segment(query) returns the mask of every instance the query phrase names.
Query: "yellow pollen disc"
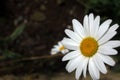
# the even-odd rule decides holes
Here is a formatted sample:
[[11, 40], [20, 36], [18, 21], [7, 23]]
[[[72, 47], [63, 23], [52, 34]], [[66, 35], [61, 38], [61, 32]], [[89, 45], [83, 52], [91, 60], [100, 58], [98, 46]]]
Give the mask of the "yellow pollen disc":
[[63, 47], [62, 45], [59, 49], [60, 51], [65, 49], [64, 45]]
[[98, 45], [97, 41], [93, 38], [92, 37], [88, 37], [84, 39], [83, 40], [80, 45], [80, 49], [83, 55], [87, 57], [91, 57], [92, 56], [96, 53], [98, 49]]

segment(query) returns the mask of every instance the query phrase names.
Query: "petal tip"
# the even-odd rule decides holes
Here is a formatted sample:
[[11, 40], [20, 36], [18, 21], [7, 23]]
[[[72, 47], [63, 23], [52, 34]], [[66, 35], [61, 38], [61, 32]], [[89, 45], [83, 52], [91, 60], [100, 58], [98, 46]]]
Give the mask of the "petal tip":
[[76, 19], [72, 19], [72, 22], [76, 21]]
[[109, 21], [110, 24], [112, 21], [112, 19], [107, 20]]
[[64, 57], [63, 56], [62, 61], [67, 61], [66, 57]]
[[69, 30], [70, 29], [66, 29], [63, 31], [67, 34]]
[[78, 23], [80, 22], [76, 19], [73, 19], [72, 21], [73, 25], [74, 23]]
[[93, 13], [90, 13], [89, 16], [93, 16]]

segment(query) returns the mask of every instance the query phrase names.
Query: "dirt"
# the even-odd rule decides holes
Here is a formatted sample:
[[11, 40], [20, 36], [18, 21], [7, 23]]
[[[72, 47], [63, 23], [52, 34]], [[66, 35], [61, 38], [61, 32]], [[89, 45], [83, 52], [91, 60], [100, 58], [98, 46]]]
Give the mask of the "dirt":
[[[20, 76], [10, 75], [5, 75], [0, 77], [0, 80], [75, 80], [75, 79], [74, 75], [75, 77], [74, 72], [70, 74], [65, 72], [59, 72], [59, 73], [48, 75], [41, 73], [27, 74], [21, 76], [19, 75]], [[101, 75], [101, 76], [100, 80], [119, 80], [119, 78], [120, 74], [114, 73], [109, 73], [105, 75]], [[80, 80], [91, 80], [91, 77], [89, 75], [85, 78], [81, 78]]]

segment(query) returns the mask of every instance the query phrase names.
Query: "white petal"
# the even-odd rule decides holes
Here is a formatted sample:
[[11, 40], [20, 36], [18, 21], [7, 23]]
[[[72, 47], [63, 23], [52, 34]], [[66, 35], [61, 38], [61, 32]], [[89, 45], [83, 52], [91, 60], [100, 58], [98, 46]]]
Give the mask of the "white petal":
[[76, 42], [71, 39], [67, 38], [65, 38], [62, 40], [62, 44], [63, 44], [65, 48], [72, 50], [76, 50], [80, 47], [79, 46]]
[[120, 46], [120, 41], [118, 40], [113, 40], [109, 41], [102, 45], [105, 46], [110, 46], [111, 48], [115, 48]]
[[89, 59], [90, 58], [86, 58], [84, 62], [83, 69], [83, 76], [86, 78], [87, 67]]
[[78, 63], [78, 66], [75, 73], [75, 78], [78, 80], [82, 73], [83, 66], [85, 58], [83, 55], [80, 59], [80, 63]]
[[94, 15], [91, 13], [89, 16], [89, 23], [90, 31], [90, 35], [93, 36], [94, 32], [94, 25], [93, 27], [94, 21]]
[[72, 20], [73, 26], [73, 28], [75, 32], [83, 38], [84, 38], [85, 34], [84, 29], [81, 23], [75, 19]]
[[59, 46], [62, 46], [62, 44], [60, 40], [58, 43]]
[[79, 35], [78, 35], [74, 32], [68, 29], [65, 29], [65, 33], [73, 40], [74, 40], [74, 41], [79, 43], [81, 39]]
[[110, 31], [114, 31], [118, 29], [119, 25], [117, 24], [115, 24], [109, 28]]
[[60, 52], [63, 54], [64, 54], [70, 51], [67, 49], [65, 49]]
[[109, 31], [98, 41], [99, 43], [99, 45], [101, 45], [105, 43], [116, 35], [118, 33], [115, 31], [111, 31], [113, 32]]
[[106, 55], [116, 55], [118, 53], [117, 50], [111, 48], [106, 46], [100, 46], [98, 50], [99, 53]]
[[72, 59], [78, 56], [80, 56], [80, 55], [79, 51], [72, 51], [68, 53], [62, 58], [62, 61], [64, 61]]
[[97, 36], [98, 28], [99, 30], [100, 20], [100, 16], [97, 16], [95, 19], [94, 23], [93, 27], [94, 25], [94, 32], [93, 36], [96, 37]]
[[112, 20], [108, 19], [110, 20], [107, 20], [103, 23], [100, 25], [97, 35], [96, 39], [98, 40], [99, 39], [103, 36], [108, 29], [110, 24], [111, 24]]
[[118, 29], [115, 27], [119, 27], [116, 25], [112, 25], [114, 26], [111, 26], [107, 32], [105, 34], [99, 41], [100, 41], [100, 44], [103, 44], [109, 40], [116, 35], [117, 32], [114, 30]]
[[88, 20], [88, 16], [87, 14], [84, 18], [83, 24], [85, 32], [86, 32], [86, 36], [89, 36], [90, 34], [89, 24]]
[[59, 52], [60, 51], [56, 48], [52, 48], [51, 51], [55, 52]]
[[83, 55], [79, 56], [78, 57], [71, 60], [67, 63], [66, 68], [66, 69], [69, 73], [73, 71], [73, 69], [74, 71], [76, 67], [77, 69], [79, 62], [80, 64], [80, 60], [82, 56]]
[[58, 45], [54, 45], [54, 48], [58, 48], [59, 46]]
[[93, 80], [98, 80], [100, 78], [100, 74], [98, 70], [95, 65], [95, 64], [92, 59], [91, 57], [89, 61], [89, 67], [88, 65], [89, 72]]
[[104, 63], [101, 58], [100, 56], [99, 58], [99, 53], [95, 53], [97, 54], [93, 57], [93, 60], [95, 64], [99, 70], [100, 71], [105, 74], [107, 73], [107, 70]]
[[50, 54], [53, 55], [57, 54], [57, 52], [53, 51], [51, 51]]
[[109, 64], [107, 65], [114, 66], [115, 65], [115, 61], [110, 57], [105, 55], [99, 54], [104, 63]]

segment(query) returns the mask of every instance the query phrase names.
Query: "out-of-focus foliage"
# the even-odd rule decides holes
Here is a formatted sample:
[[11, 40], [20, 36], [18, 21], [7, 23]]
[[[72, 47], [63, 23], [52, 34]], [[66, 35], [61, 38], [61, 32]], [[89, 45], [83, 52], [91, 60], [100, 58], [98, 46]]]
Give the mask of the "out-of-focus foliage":
[[20, 55], [8, 50], [8, 48], [7, 50], [5, 46], [9, 45], [10, 42], [15, 40], [17, 37], [21, 35], [25, 27], [25, 24], [24, 23], [20, 25], [12, 32], [13, 33], [8, 36], [4, 38], [1, 38], [0, 41], [0, 47], [1, 47], [0, 51], [2, 54], [4, 59], [5, 58], [15, 58], [20, 57]]
[[5, 39], [10, 40], [11, 40], [11, 41], [16, 39], [19, 35], [21, 35], [25, 27], [25, 24], [21, 24], [18, 28], [16, 28], [12, 34]]
[[113, 19], [114, 22], [119, 23], [120, 23], [120, 9], [119, 11], [120, 7], [120, 0], [78, 0], [76, 1], [83, 5], [86, 9], [85, 10], [85, 14], [93, 12], [91, 13], [93, 13], [97, 15], [100, 15], [102, 17], [102, 21], [103, 20], [110, 18]]
[[21, 57], [20, 54], [15, 53], [6, 49], [7, 50], [3, 50], [4, 59], [5, 58], [9, 58], [13, 59], [16, 58]]

